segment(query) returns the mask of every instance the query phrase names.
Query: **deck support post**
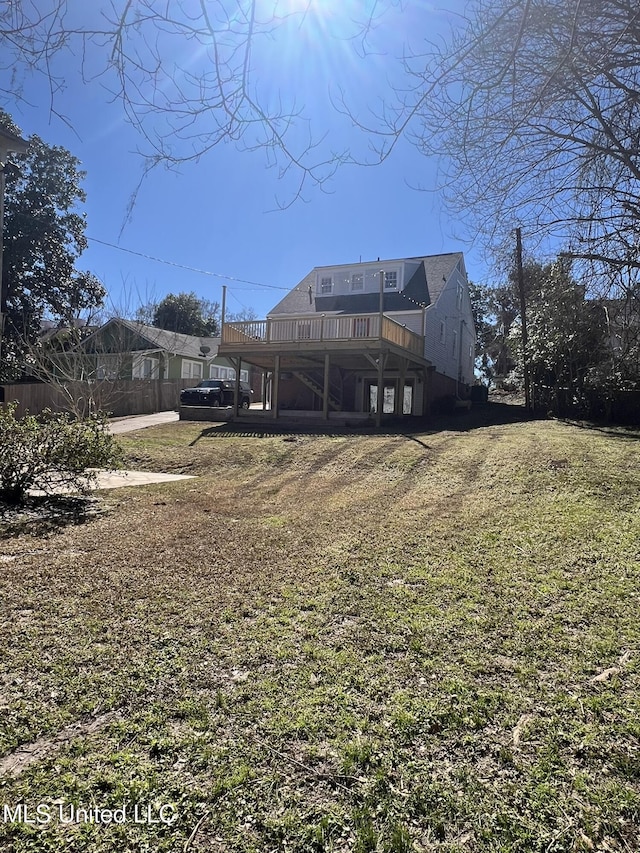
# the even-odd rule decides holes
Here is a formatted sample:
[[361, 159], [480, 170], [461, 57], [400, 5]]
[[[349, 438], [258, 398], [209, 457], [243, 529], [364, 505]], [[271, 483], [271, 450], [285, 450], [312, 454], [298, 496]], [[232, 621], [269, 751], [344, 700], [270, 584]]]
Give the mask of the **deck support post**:
[[272, 418], [278, 419], [279, 395], [280, 365], [280, 355], [276, 355], [274, 359], [274, 371], [272, 379], [272, 395], [271, 399], [272, 411]]
[[377, 394], [376, 415], [376, 428], [380, 428], [384, 403], [384, 372], [386, 357], [386, 355], [380, 350], [378, 360]]
[[404, 388], [406, 379], [407, 363], [408, 365], [407, 359], [401, 357], [399, 371], [398, 392], [395, 398], [394, 413], [397, 416], [402, 416], [404, 413]]
[[324, 375], [323, 398], [323, 419], [327, 420], [329, 415], [329, 391], [330, 369], [330, 354], [327, 352], [324, 357]]
[[230, 359], [235, 369], [235, 391], [233, 405], [233, 416], [234, 420], [237, 419], [239, 410], [240, 400], [240, 376], [241, 358], [239, 357], [236, 359]]

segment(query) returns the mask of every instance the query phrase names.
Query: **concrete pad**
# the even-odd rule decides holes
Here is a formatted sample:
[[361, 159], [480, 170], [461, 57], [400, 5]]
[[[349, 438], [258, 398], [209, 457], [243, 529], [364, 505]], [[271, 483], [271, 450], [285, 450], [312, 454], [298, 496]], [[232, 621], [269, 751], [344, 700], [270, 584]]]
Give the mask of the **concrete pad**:
[[156, 483], [177, 481], [196, 478], [192, 475], [179, 475], [175, 474], [120, 470], [121, 471], [100, 471], [97, 475], [97, 482], [94, 489], [109, 489], [128, 486], [133, 486], [146, 485]]
[[110, 420], [108, 428], [111, 434], [120, 434], [162, 424], [176, 422], [180, 419], [177, 411], [167, 411], [151, 414], [119, 418]]
[[[190, 479], [195, 479], [194, 475], [181, 475], [140, 471], [122, 470], [113, 471], [99, 470], [97, 474], [97, 480], [90, 485], [93, 490], [113, 489], [115, 488], [146, 485], [163, 482], [169, 482]], [[59, 488], [52, 491], [57, 494], [71, 494], [75, 491], [65, 486]], [[41, 496], [45, 494], [43, 491], [34, 489], [28, 492], [34, 496]]]

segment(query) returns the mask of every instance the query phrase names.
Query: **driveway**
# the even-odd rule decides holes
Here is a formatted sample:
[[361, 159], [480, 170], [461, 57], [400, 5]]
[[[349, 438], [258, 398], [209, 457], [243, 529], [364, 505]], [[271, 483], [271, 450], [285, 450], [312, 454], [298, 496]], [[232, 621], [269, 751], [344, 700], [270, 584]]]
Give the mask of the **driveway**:
[[141, 415], [111, 419], [109, 423], [109, 432], [114, 435], [137, 430], [161, 424], [176, 422], [180, 419], [177, 411], [166, 411], [157, 413], [145, 415]]

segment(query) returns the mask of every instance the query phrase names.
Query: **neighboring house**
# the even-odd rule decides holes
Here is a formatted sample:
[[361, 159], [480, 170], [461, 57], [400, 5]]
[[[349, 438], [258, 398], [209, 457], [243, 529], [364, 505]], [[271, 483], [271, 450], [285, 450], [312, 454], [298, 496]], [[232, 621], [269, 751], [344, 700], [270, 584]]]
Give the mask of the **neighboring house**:
[[273, 418], [283, 409], [321, 413], [326, 419], [331, 412], [375, 413], [378, 423], [382, 414], [423, 415], [434, 401], [445, 396], [466, 396], [473, 379], [475, 335], [463, 253], [448, 254], [314, 268], [262, 321], [224, 323], [219, 355], [256, 365], [269, 374]]
[[[102, 411], [117, 416], [144, 414], [178, 406], [180, 390], [198, 383], [201, 379], [218, 378], [229, 380], [235, 379], [236, 365], [218, 355], [219, 338], [205, 338], [173, 333], [127, 320], [113, 319], [93, 331], [85, 326], [54, 327], [52, 323], [42, 330], [40, 347], [35, 350], [28, 366], [33, 381], [0, 386], [0, 399], [18, 402], [20, 416], [27, 411], [38, 412], [46, 409], [69, 412], [82, 417], [92, 412]], [[249, 365], [239, 363], [240, 379], [250, 382], [255, 392], [252, 399], [259, 400], [262, 388], [262, 376], [251, 375]]]
[[[235, 377], [235, 368], [228, 360], [218, 356], [219, 337], [200, 337], [176, 333], [124, 319], [114, 318], [90, 334], [70, 351], [65, 353], [65, 360], [73, 365], [74, 379], [189, 379], [195, 382], [210, 378], [231, 379]], [[239, 377], [246, 381], [250, 380], [247, 366], [242, 366]]]

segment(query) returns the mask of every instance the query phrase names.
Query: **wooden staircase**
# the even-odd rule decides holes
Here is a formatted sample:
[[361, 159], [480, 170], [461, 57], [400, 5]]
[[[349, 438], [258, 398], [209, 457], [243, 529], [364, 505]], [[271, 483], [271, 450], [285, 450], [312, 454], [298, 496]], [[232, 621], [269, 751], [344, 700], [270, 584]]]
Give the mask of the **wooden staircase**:
[[[322, 401], [324, 391], [323, 386], [311, 375], [302, 371], [293, 371], [293, 375], [309, 388]], [[336, 394], [330, 387], [328, 404], [330, 409], [334, 411], [341, 411], [342, 403], [341, 395]]]

